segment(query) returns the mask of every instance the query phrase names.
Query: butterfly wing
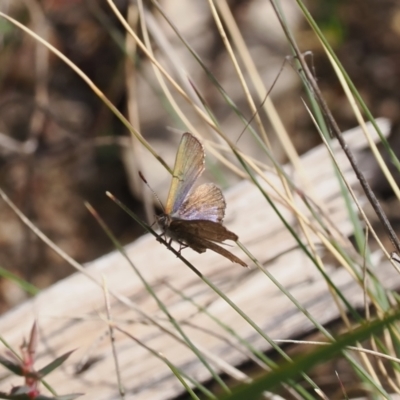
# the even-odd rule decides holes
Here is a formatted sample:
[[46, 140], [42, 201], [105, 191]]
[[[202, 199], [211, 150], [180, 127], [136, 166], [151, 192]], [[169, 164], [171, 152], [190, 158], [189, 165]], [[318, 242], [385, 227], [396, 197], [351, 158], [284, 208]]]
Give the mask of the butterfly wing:
[[175, 214], [171, 216], [187, 220], [207, 220], [220, 223], [224, 217], [226, 205], [225, 200], [221, 191], [217, 186], [211, 183], [207, 183], [199, 186], [189, 194]]
[[168, 230], [172, 233], [182, 241], [185, 241], [187, 236], [192, 236], [201, 238], [212, 241], [218, 242], [222, 242], [226, 240], [238, 241], [238, 236], [219, 223], [207, 220], [186, 220], [174, 219], [170, 222]]
[[189, 133], [184, 133], [181, 139], [176, 157], [173, 171], [173, 175], [165, 208], [165, 214], [175, 214], [180, 208], [189, 192], [198, 178], [204, 170], [204, 150], [202, 144], [194, 136]]
[[244, 267], [247, 267], [247, 264], [239, 258], [221, 246], [217, 244], [207, 240], [203, 239], [196, 239], [196, 243], [197, 245], [201, 245], [223, 256], [233, 262], [239, 264]]
[[164, 216], [169, 218], [163, 222], [164, 232], [179, 243], [187, 245], [200, 253], [210, 249], [243, 266], [247, 266], [244, 262], [228, 251], [214, 242], [220, 243], [226, 240], [238, 241], [237, 235], [225, 228], [221, 223], [224, 216], [226, 204], [220, 189], [212, 184], [201, 185], [191, 193], [193, 185], [204, 170], [204, 149], [200, 142], [190, 133], [185, 133], [182, 137], [176, 157], [171, 184], [166, 204]]
[[205, 220], [198, 220], [194, 221], [186, 220], [172, 220], [169, 226], [169, 229], [176, 239], [181, 243], [183, 243], [199, 253], [203, 253], [208, 249], [218, 253], [232, 261], [246, 267], [247, 264], [227, 250], [214, 242], [222, 242], [225, 240], [238, 240], [237, 235], [225, 228], [222, 224]]

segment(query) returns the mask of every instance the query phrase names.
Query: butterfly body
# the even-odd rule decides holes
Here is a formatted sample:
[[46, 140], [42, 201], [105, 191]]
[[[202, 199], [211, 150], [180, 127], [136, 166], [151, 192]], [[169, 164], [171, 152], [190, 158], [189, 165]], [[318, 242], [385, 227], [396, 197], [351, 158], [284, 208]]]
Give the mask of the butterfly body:
[[238, 236], [223, 226], [222, 221], [224, 217], [226, 205], [222, 192], [217, 186], [211, 183], [203, 184], [193, 189], [194, 184], [204, 170], [204, 149], [200, 142], [190, 133], [185, 133], [182, 137], [176, 157], [172, 180], [164, 213], [156, 219], [164, 234], [181, 245], [189, 247], [201, 254], [210, 249], [243, 266], [247, 266], [244, 262], [227, 250], [217, 244], [227, 240], [238, 241]]

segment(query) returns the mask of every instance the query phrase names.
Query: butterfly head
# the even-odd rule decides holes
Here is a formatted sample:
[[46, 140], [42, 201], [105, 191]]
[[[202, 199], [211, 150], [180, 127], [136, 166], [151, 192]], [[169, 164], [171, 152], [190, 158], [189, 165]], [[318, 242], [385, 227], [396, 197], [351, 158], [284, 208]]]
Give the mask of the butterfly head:
[[173, 223], [174, 221], [173, 216], [172, 218], [170, 214], [164, 213], [156, 217], [157, 222], [161, 230], [163, 235], [181, 244], [185, 244], [187, 234], [179, 228], [183, 228], [179, 225], [177, 226]]
[[157, 223], [162, 231], [165, 233], [168, 231], [172, 219], [170, 215], [164, 213], [156, 217], [157, 221]]

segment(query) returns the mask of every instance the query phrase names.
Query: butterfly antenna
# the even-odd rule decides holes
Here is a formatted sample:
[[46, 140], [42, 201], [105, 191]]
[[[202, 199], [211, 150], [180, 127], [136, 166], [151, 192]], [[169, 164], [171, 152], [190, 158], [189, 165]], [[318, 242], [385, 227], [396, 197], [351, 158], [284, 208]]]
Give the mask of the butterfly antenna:
[[287, 61], [288, 61], [286, 56], [285, 58], [278, 73], [273, 82], [272, 85], [266, 94], [264, 98], [260, 104], [256, 109], [256, 110], [250, 119], [246, 124], [244, 128], [236, 141], [236, 143], [240, 140], [243, 134], [248, 127], [252, 122], [260, 110], [263, 106], [276, 84], [284, 68]]
[[159, 203], [163, 211], [164, 213], [165, 211], [164, 207], [163, 205], [155, 191], [153, 190], [143, 175], [141, 171], [138, 171], [138, 173], [140, 177], [142, 180], [150, 190]]

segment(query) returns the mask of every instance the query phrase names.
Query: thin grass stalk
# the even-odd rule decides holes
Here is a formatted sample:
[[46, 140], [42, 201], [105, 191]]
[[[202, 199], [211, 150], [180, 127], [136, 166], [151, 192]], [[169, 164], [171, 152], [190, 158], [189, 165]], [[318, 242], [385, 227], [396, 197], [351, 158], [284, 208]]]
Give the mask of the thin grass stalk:
[[92, 207], [86, 203], [86, 206], [109, 238], [116, 248], [127, 261], [148, 292], [156, 302], [161, 311], [165, 314], [168, 319], [180, 335], [187, 345], [197, 357], [215, 380], [225, 392], [230, 392], [230, 390], [220, 377], [214, 370], [203, 355], [201, 351], [195, 345], [183, 330], [177, 321], [170, 313], [165, 305], [159, 298], [153, 289], [135, 265], [130, 259], [125, 250], [108, 227], [107, 225]]
[[296, 0], [296, 1], [304, 16], [307, 21], [316, 34], [319, 39], [334, 61], [335, 64], [339, 69], [351, 91], [360, 105], [363, 111], [373, 125], [381, 140], [381, 141], [389, 155], [391, 160], [396, 167], [399, 172], [400, 170], [400, 162], [396, 155], [385, 138], [375, 120], [361, 96], [336, 55], [325, 37], [322, 33], [315, 21], [304, 4], [301, 0]]
[[329, 152], [334, 163], [342, 178], [343, 182], [346, 186], [348, 191], [357, 207], [363, 219], [367, 225], [369, 230], [373, 234], [374, 238], [387, 258], [387, 259], [391, 260], [392, 264], [400, 274], [400, 268], [392, 261], [390, 256], [386, 250], [372, 226], [360, 204], [356, 197], [354, 192], [350, 186], [346, 181], [341, 170], [339, 165], [337, 163], [332, 150], [328, 143], [326, 139], [321, 134], [321, 139], [323, 140], [326, 147]]
[[[379, 239], [376, 233], [372, 227], [362, 208], [357, 199], [352, 189], [345, 179], [342, 172], [340, 167], [337, 162], [332, 150], [327, 141], [325, 137], [321, 134], [321, 138], [324, 142], [334, 163], [336, 170], [340, 176], [340, 182], [346, 186], [348, 192], [352, 197], [360, 213], [363, 217], [369, 229], [377, 240], [379, 244], [380, 243]], [[361, 287], [363, 284], [363, 280], [361, 275], [359, 275], [355, 269], [347, 269], [354, 277]], [[375, 298], [369, 290], [370, 295], [370, 299], [377, 309], [385, 310], [386, 306], [382, 308], [382, 303]], [[380, 291], [383, 296], [386, 291], [382, 287], [377, 279], [373, 279], [374, 284], [376, 290]], [[347, 263], [341, 264], [346, 267], [349, 267], [352, 263]], [[382, 245], [381, 249], [385, 252], [383, 245]], [[387, 257], [390, 256], [386, 253]], [[351, 208], [351, 205], [348, 206]], [[345, 191], [342, 192], [345, 193]]]
[[[108, 329], [112, 351], [115, 368], [117, 378], [118, 388], [121, 399], [125, 399], [125, 391], [121, 376], [119, 362], [118, 355], [115, 344], [115, 338], [113, 326], [112, 324], [108, 324]], [[107, 318], [110, 321], [112, 321], [111, 310], [111, 304], [108, 290], [107, 285], [107, 281], [103, 275], [103, 289], [105, 305], [106, 306]]]
[[[216, 87], [227, 103], [239, 117], [244, 124], [247, 129], [251, 130], [253, 135], [257, 136], [255, 132], [250, 125], [248, 125], [247, 121], [241, 112], [216, 79], [209, 70], [195, 51], [191, 47], [185, 39], [181, 35], [176, 27], [168, 17], [165, 12], [161, 6], [156, 0], [152, 0], [152, 4], [156, 6], [158, 10], [164, 18], [174, 31], [177, 36], [182, 42], [203, 69], [210, 80]], [[205, 122], [222, 137], [225, 141], [229, 143], [231, 147], [234, 146], [233, 142], [229, 140], [225, 134], [214, 124], [210, 124], [210, 119], [206, 119]], [[204, 114], [200, 114], [201, 118]], [[199, 113], [198, 109], [195, 110]], [[263, 145], [266, 144], [262, 141]]]
[[348, 147], [334, 118], [321, 93], [313, 75], [309, 69], [307, 64], [304, 59], [304, 55], [300, 51], [296, 42], [290, 33], [282, 18], [275, 0], [271, 0], [271, 4], [273, 5], [282, 27], [290, 44], [295, 52], [296, 56], [302, 67], [302, 71], [308, 84], [319, 104], [332, 130], [332, 132], [339, 142], [351, 165], [369, 201], [380, 220], [387, 233], [387, 234], [397, 253], [400, 253], [400, 242], [380, 204], [363, 174], [359, 168], [352, 152]]
[[[80, 272], [94, 283], [101, 288], [102, 286], [101, 282], [99, 281], [86, 270], [82, 265], [78, 263], [62, 250], [36, 227], [33, 224], [11, 201], [1, 188], [0, 190], [0, 196], [21, 220], [26, 225], [47, 245], [55, 251], [56, 253], [73, 267]], [[173, 333], [160, 324], [157, 320], [153, 318], [138, 307], [128, 298], [119, 294], [112, 290], [108, 292], [120, 302], [136, 312], [163, 332], [184, 344], [186, 343]], [[0, 340], [3, 340], [0, 336]]]
[[54, 54], [70, 67], [74, 71], [79, 75], [95, 94], [114, 114], [122, 123], [139, 141], [163, 166], [166, 170], [172, 173], [170, 169], [163, 159], [161, 158], [139, 132], [135, 130], [133, 126], [129, 122], [122, 114], [104, 94], [93, 82], [88, 76], [57, 49], [28, 28], [20, 23], [16, 20], [1, 12], [0, 11], [0, 16], [4, 18], [22, 30], [45, 46]]
[[[177, 35], [178, 35], [188, 48], [196, 59], [201, 64], [203, 68], [211, 79], [212, 79], [212, 82], [216, 84], [220, 91], [223, 96], [229, 101], [225, 93], [209, 72], [207, 68], [202, 64], [200, 59], [196, 54], [184, 40], [181, 36], [179, 36], [179, 32], [171, 25], [175, 31]], [[267, 150], [268, 155], [279, 172], [280, 173], [282, 173], [282, 170], [278, 163], [271, 156], [269, 151]], [[287, 193], [290, 193], [289, 189], [287, 188], [287, 184], [285, 180], [282, 180], [284, 187], [286, 186]], [[168, 23], [169, 21], [165, 14], [163, 14]], [[229, 145], [233, 147], [232, 143], [228, 141]], [[265, 144], [261, 142], [264, 149], [265, 149]], [[159, 11], [162, 12], [162, 10], [158, 5]], [[217, 132], [221, 135], [223, 134], [219, 131]], [[154, 2], [157, 6], [158, 3]], [[227, 140], [225, 136], [224, 138], [226, 140]], [[230, 103], [227, 104], [231, 104], [231, 101]]]
[[[362, 322], [362, 317], [358, 314], [339, 290], [333, 283], [327, 275], [324, 270], [320, 269], [318, 263], [314, 262], [312, 257], [306, 246], [304, 246], [293, 230], [293, 228], [288, 224], [286, 222], [279, 212], [279, 211], [270, 199], [269, 197], [262, 189], [255, 178], [251, 176], [250, 172], [247, 166], [243, 160], [241, 160], [244, 169], [248, 171], [249, 175], [252, 177], [253, 181], [259, 188], [262, 193], [272, 207], [296, 240], [316, 266], [324, 277], [327, 282], [332, 288], [356, 320]], [[376, 383], [355, 361], [351, 356], [344, 354], [344, 355], [351, 363], [359, 375], [367, 380], [379, 391], [383, 390], [381, 386], [376, 384]], [[296, 305], [303, 313], [303, 309], [298, 303], [289, 293], [285, 292], [285, 293]], [[327, 333], [328, 337], [331, 335], [322, 327], [322, 333]], [[273, 277], [269, 276], [271, 280], [273, 280], [274, 284], [279, 284], [279, 282], [275, 281]], [[243, 249], [245, 248], [239, 243], [239, 247]], [[258, 263], [254, 260], [257, 266]], [[317, 322], [317, 327], [320, 326]], [[283, 287], [281, 290], [284, 292]], [[310, 320], [313, 322], [315, 320]]]
[[[345, 350], [353, 351], [356, 353], [362, 353], [386, 360], [391, 361], [400, 365], [400, 358], [388, 355], [388, 354], [380, 352], [376, 350], [372, 350], [363, 348], [360, 348], [356, 346], [347, 346]], [[314, 341], [306, 340], [284, 339], [276, 339], [275, 341], [278, 343], [285, 343], [310, 345], [323, 346], [329, 346], [332, 342]]]
[[[275, 364], [276, 368], [278, 366], [262, 352], [259, 351], [254, 347], [248, 341], [243, 338], [238, 334], [231, 328], [209, 312], [207, 308], [202, 306], [198, 304], [189, 297], [188, 297], [181, 291], [169, 285], [167, 286], [176, 293], [177, 293], [185, 300], [189, 302], [195, 306], [198, 310], [206, 315], [221, 327], [247, 349], [251, 354], [245, 353], [244, 354], [251, 359], [258, 365], [266, 371], [266, 366]], [[295, 396], [298, 394], [293, 392], [293, 389], [285, 384], [282, 384], [283, 388], [287, 390], [291, 394]], [[259, 360], [263, 362], [265, 364], [260, 364]], [[241, 352], [240, 348], [236, 348], [237, 350]], [[254, 359], [253, 355], [258, 357]], [[231, 345], [234, 346], [233, 342]]]
[[[391, 334], [390, 335], [390, 330], [386, 329], [384, 332], [384, 338], [385, 348], [387, 351], [387, 353], [393, 354], [395, 355], [396, 353], [394, 345]], [[397, 386], [399, 392], [400, 390], [400, 372], [398, 368], [400, 365], [394, 365], [391, 362], [391, 366], [397, 382]], [[377, 349], [376, 342], [376, 341], [374, 341], [374, 345]]]
[[[351, 154], [348, 150], [347, 148], [343, 148], [351, 162], [353, 166], [353, 170], [354, 168], [354, 163], [352, 161]], [[395, 245], [397, 244], [395, 239], [391, 237], [392, 241]], [[367, 197], [369, 197], [372, 195], [368, 196], [368, 192], [367, 191]], [[357, 171], [355, 171], [357, 175], [358, 175]], [[359, 176], [360, 181], [362, 180]], [[315, 90], [315, 87], [312, 88]], [[340, 135], [340, 132], [337, 133]], [[284, 25], [284, 23], [281, 24]], [[308, 78], [310, 78], [309, 75]], [[321, 99], [320, 102], [321, 104]], [[302, 61], [304, 61], [303, 59]], [[343, 147], [343, 145], [341, 146]], [[349, 156], [350, 154], [350, 158]], [[289, 35], [288, 36], [289, 38]], [[299, 57], [299, 54], [298, 55]], [[319, 94], [320, 96], [320, 93]], [[331, 119], [331, 116], [330, 117]], [[364, 189], [365, 191], [365, 188]], [[390, 228], [389, 229], [390, 231]]]
[[[125, 76], [127, 99], [127, 110], [129, 121], [136, 130], [140, 131], [140, 118], [138, 108], [139, 102], [137, 96], [137, 70], [135, 64], [132, 60], [137, 52], [136, 43], [129, 34], [126, 34], [125, 43], [126, 53], [130, 55], [125, 61]], [[139, 194], [144, 205], [147, 221], [150, 222], [152, 217], [154, 214], [154, 207], [147, 191], [143, 190], [144, 184], [137, 172], [143, 169], [141, 166], [143, 163], [139, 149], [139, 143], [133, 135], [131, 135], [130, 146], [133, 154], [132, 163], [137, 173], [131, 174], [131, 178], [136, 194]], [[132, 2], [128, 7], [127, 18], [132, 26], [138, 26], [138, 22], [139, 14], [136, 6]]]
[[[368, 226], [371, 230], [375, 238], [377, 238], [378, 244], [380, 242], [376, 233], [372, 227], [368, 219], [362, 210], [361, 206], [358, 201], [351, 187], [347, 182], [334, 154], [333, 150], [328, 139], [324, 136], [316, 123], [315, 124], [317, 130], [320, 134], [321, 139], [324, 143], [328, 151], [333, 162], [334, 171], [337, 177], [340, 187], [343, 199], [344, 199], [349, 215], [353, 225], [355, 234], [358, 239], [358, 243], [359, 251], [366, 245], [365, 241], [360, 239], [361, 234], [363, 238], [362, 229], [359, 220], [353, 209], [349, 194], [353, 200]], [[311, 118], [315, 123], [315, 120], [310, 113]], [[357, 271], [353, 270], [354, 275], [356, 278], [356, 272]], [[385, 250], [382, 244], [382, 250], [385, 251]], [[351, 263], [348, 264], [350, 267]], [[357, 278], [360, 280], [360, 277]]]
[[259, 117], [257, 108], [254, 102], [249, 89], [233, 50], [222, 23], [219, 15], [217, 11], [213, 0], [207, 0], [216, 26], [220, 36], [223, 42], [230, 59], [235, 71], [238, 78], [246, 99], [251, 111], [252, 115], [254, 115], [262, 137], [266, 145], [271, 149], [271, 146], [261, 121], [261, 118]]
[[[249, 350], [250, 353], [256, 355], [257, 359], [253, 359], [254, 362], [258, 363], [258, 360], [262, 360], [264, 364], [259, 364], [260, 368], [265, 368], [265, 366], [272, 362], [263, 353], [259, 351], [255, 348], [246, 340], [228, 325], [224, 323], [210, 312], [209, 313], [208, 308], [201, 305], [196, 302], [191, 298], [185, 295], [184, 292], [172, 286], [166, 282], [167, 286], [177, 294], [184, 300], [191, 303], [193, 305], [198, 309], [198, 311], [206, 315], [219, 326], [222, 328], [230, 335], [234, 338], [242, 345]], [[238, 347], [236, 351], [241, 351]], [[235, 344], [229, 343], [233, 346]], [[251, 359], [251, 355], [246, 355], [249, 356]]]
[[[376, 319], [370, 322], [368, 326], [361, 327], [354, 331], [341, 336], [334, 342], [328, 346], [324, 346], [309, 354], [298, 358], [293, 364], [289, 363], [283, 366], [278, 370], [270, 373], [258, 379], [249, 385], [243, 385], [237, 389], [231, 394], [224, 397], [220, 400], [241, 400], [245, 398], [254, 398], [264, 390], [269, 390], [275, 387], [280, 381], [298, 376], [299, 372], [308, 370], [312, 367], [331, 358], [342, 351], [348, 346], [355, 342], [362, 341], [366, 339], [370, 336], [378, 333], [388, 326], [396, 322], [400, 317], [400, 310], [395, 311], [386, 315], [384, 319]], [[390, 398], [389, 394], [382, 388], [377, 388], [381, 394], [387, 398]], [[251, 393], [253, 397], [248, 396]]]
[[[378, 368], [385, 379], [388, 383], [391, 388], [396, 392], [399, 393], [399, 388], [394, 381], [390, 376], [389, 373], [386, 368], [381, 359], [378, 358], [377, 361]], [[374, 339], [376, 338], [372, 337], [371, 338], [370, 342], [373, 350], [377, 351], [377, 348], [376, 343]]]
[[[170, 250], [173, 253], [201, 279], [207, 285], [215, 292], [232, 308], [262, 337], [286, 360], [290, 362], [290, 357], [281, 349], [275, 345], [274, 341], [249, 317], [216, 286], [188, 261], [164, 239], [158, 235], [151, 227], [146, 224], [122, 203], [108, 192], [108, 196], [140, 225], [150, 233], [157, 238], [157, 240]], [[317, 389], [317, 385], [308, 377], [304, 375], [304, 379], [313, 387]], [[302, 387], [292, 383], [294, 389], [304, 394], [305, 393]], [[272, 368], [274, 365], [268, 365]]]
[[257, 70], [239, 29], [225, 0], [217, 0], [218, 7], [235, 45], [251, 79], [255, 88], [258, 93], [260, 101], [264, 98], [265, 99], [262, 104], [270, 120], [279, 140], [285, 151], [290, 161], [299, 175], [303, 186], [309, 188], [308, 192], [312, 192], [312, 188], [307, 179], [303, 169], [302, 164], [285, 128], [279, 116], [274, 107], [273, 103], [268, 94], [266, 98], [263, 94], [265, 88], [261, 78]]
[[[193, 55], [196, 59], [203, 67], [208, 75], [211, 76], [209, 72], [206, 67], [202, 64], [200, 59], [198, 57], [184, 40], [182, 37], [181, 39], [185, 44], [189, 50]], [[273, 158], [269, 155], [271, 159], [272, 159], [275, 166], [277, 166], [278, 170], [281, 171], [277, 162], [273, 160]], [[222, 89], [214, 79], [213, 81], [216, 85], [217, 83], [217, 87], [220, 88], [221, 93], [224, 94], [223, 90]], [[213, 127], [213, 128], [217, 130], [220, 135], [222, 135], [222, 132], [216, 128], [215, 123]], [[233, 144], [229, 142], [225, 136], [224, 139], [228, 141], [230, 145], [232, 148]], [[228, 99], [225, 93], [225, 97], [230, 103], [228, 104], [231, 104], [231, 100]], [[171, 23], [167, 18], [165, 15], [164, 16], [167, 20], [171, 25]], [[211, 116], [210, 118], [215, 121], [217, 120]], [[149, 39], [145, 39], [146, 43], [148, 43]], [[193, 127], [193, 131], [196, 132], [196, 131]], [[176, 33], [178, 34], [177, 30]], [[146, 29], [145, 32], [147, 32]], [[145, 37], [146, 38], [146, 34]]]
[[[169, 63], [174, 73], [179, 81], [183, 91], [193, 103], [200, 107], [201, 105], [192, 83], [188, 77], [187, 71], [182, 68], [182, 64], [180, 62], [180, 56], [175, 50], [174, 46], [168, 41], [164, 31], [162, 31], [152, 13], [144, 5], [142, 0], [138, 0], [138, 5], [141, 21], [142, 34], [148, 36], [144, 43], [150, 54], [155, 58], [152, 48], [151, 42], [148, 41], [150, 31], [153, 40], [156, 42], [158, 49], [162, 51]], [[157, 67], [154, 63], [153, 65], [157, 70]]]
[[[157, 81], [169, 104], [172, 108], [178, 117], [180, 122], [191, 132], [195, 132], [196, 130], [194, 126], [190, 120], [186, 115], [181, 109], [175, 100], [164, 79], [165, 75], [160, 70], [156, 64], [152, 63], [153, 71], [156, 77]], [[156, 59], [152, 50], [151, 41], [149, 37], [148, 32], [145, 15], [144, 11], [142, 7], [142, 2], [138, 1], [138, 10], [141, 17], [140, 19], [141, 29], [143, 37], [144, 43], [148, 52], [152, 59]], [[171, 78], [167, 80], [170, 81]]]
[[[170, 75], [166, 70], [151, 54], [148, 50], [144, 43], [140, 40], [136, 34], [131, 28], [127, 22], [117, 8], [112, 0], [107, 0], [107, 2], [116, 16], [119, 20], [128, 33], [132, 35], [137, 44], [144, 53], [148, 58], [157, 68], [168, 81], [175, 89], [193, 108], [197, 113], [207, 124], [213, 128], [215, 128], [213, 121], [211, 121], [203, 110], [199, 108], [188, 95], [177, 83]], [[220, 135], [224, 137], [223, 133], [217, 130]]]
[[[164, 356], [160, 353], [154, 350], [125, 330], [117, 325], [114, 325], [114, 328], [122, 333], [131, 339], [151, 353], [151, 354], [165, 363], [171, 370], [171, 371], [177, 378], [193, 399], [200, 400], [198, 396], [194, 392], [190, 386], [186, 383], [185, 379], [189, 380], [193, 385], [197, 387], [199, 391], [200, 391], [210, 399], [217, 399], [216, 396], [207, 389], [192, 378], [190, 377], [172, 363]], [[111, 321], [108, 321], [109, 324]]]
[[[303, 250], [308, 257], [321, 273], [324, 277], [328, 284], [332, 287], [343, 302], [346, 306], [355, 319], [360, 319], [361, 317], [345, 298], [327, 275], [320, 267], [307, 248], [298, 236], [291, 225], [286, 221], [268, 194], [264, 190], [260, 185], [257, 180], [252, 174], [248, 166], [242, 158], [236, 153], [243, 167], [248, 173], [253, 182], [258, 188], [268, 203], [274, 210], [285, 226], [291, 234], [298, 244]], [[243, 249], [245, 247], [239, 246]]]
[[362, 127], [372, 153], [374, 156], [380, 168], [387, 180], [398, 200], [400, 200], [400, 191], [389, 169], [378, 150], [376, 145], [372, 139], [370, 133], [366, 127], [365, 122], [357, 105], [353, 95], [341, 71], [328, 49], [324, 48], [328, 55], [328, 57], [335, 71], [347, 97], [359, 124]]
[[2, 267], [0, 267], [0, 277], [11, 282], [12, 282], [17, 285], [22, 289], [28, 294], [32, 296], [33, 296], [37, 295], [40, 291], [40, 289], [6, 269]]

